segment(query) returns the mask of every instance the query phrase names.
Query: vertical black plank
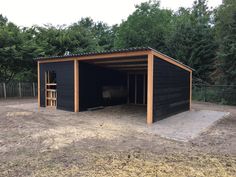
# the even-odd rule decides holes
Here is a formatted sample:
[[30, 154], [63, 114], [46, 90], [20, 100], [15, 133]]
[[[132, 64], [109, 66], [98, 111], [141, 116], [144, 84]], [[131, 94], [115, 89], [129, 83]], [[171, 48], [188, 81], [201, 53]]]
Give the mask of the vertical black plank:
[[167, 117], [174, 114], [189, 110], [189, 100], [190, 84], [189, 86], [190, 79], [189, 75], [190, 76], [189, 72], [174, 65], [158, 58], [154, 58], [154, 88], [153, 103], [154, 121], [157, 121]]

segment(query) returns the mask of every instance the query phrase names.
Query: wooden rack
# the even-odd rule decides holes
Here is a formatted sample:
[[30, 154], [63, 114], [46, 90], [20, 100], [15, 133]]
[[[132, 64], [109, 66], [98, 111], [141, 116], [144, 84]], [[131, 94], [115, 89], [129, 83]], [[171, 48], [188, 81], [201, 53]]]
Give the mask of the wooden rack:
[[56, 89], [46, 89], [46, 100], [47, 106], [54, 107], [56, 107], [57, 96]]
[[57, 92], [56, 87], [57, 89], [57, 83], [53, 83], [50, 78], [51, 77], [53, 77], [49, 75], [51, 74], [48, 70], [45, 74], [45, 97], [46, 107], [49, 107], [56, 108], [57, 104]]

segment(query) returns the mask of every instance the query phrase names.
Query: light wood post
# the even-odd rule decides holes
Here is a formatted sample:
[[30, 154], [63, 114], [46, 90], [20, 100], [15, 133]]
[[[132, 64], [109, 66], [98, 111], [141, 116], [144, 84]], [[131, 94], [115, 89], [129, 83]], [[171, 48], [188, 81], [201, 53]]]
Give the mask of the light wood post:
[[143, 103], [145, 106], [146, 94], [146, 74], [143, 74]]
[[147, 75], [148, 73], [147, 82], [147, 124], [152, 124], [153, 122], [153, 78], [154, 58], [153, 54], [148, 54], [148, 68]]
[[45, 100], [45, 107], [47, 107], [48, 106], [47, 95], [48, 97], [47, 92], [47, 83], [49, 82], [48, 78], [49, 74], [49, 71], [47, 71], [44, 73], [45, 83], [44, 81], [45, 88], [44, 86], [45, 91], [44, 92], [45, 98], [44, 102]]
[[190, 97], [189, 108], [191, 111], [192, 105], [192, 70], [190, 73]]
[[74, 112], [79, 112], [79, 62], [76, 60], [74, 60]]
[[[38, 61], [37, 64], [37, 68], [38, 82], [38, 111], [40, 108], [40, 65]], [[45, 98], [45, 100], [46, 100], [46, 99]]]

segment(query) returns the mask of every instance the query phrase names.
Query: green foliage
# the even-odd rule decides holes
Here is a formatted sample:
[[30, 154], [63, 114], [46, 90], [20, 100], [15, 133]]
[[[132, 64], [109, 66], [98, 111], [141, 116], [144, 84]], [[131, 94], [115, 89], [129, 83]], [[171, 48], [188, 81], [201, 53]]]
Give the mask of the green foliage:
[[29, 28], [19, 28], [12, 23], [8, 22], [7, 18], [0, 16], [0, 82], [7, 82], [13, 79], [18, 80], [31, 81], [35, 81], [37, 77], [36, 68], [36, 62], [32, 59], [41, 56], [63, 55], [67, 52], [72, 53], [88, 52], [92, 51], [109, 50], [114, 47], [114, 41], [115, 33], [113, 33], [117, 26], [111, 27], [101, 22], [95, 23], [91, 18], [84, 18], [77, 22], [67, 27], [65, 26], [59, 26], [55, 27], [51, 25], [46, 25], [42, 27], [38, 26], [33, 26]]
[[207, 8], [206, 0], [199, 0], [193, 3], [193, 7], [190, 9], [181, 8], [175, 13], [169, 10], [160, 8], [158, 1], [151, 1], [144, 3], [136, 7], [136, 11], [128, 17], [128, 19], [121, 24], [117, 32], [117, 37], [115, 41], [115, 47], [119, 48], [139, 46], [150, 46], [158, 50], [179, 60], [195, 69], [194, 75], [208, 82], [212, 82], [210, 75], [214, 69], [213, 65], [215, 61], [217, 47], [214, 36], [214, 31], [212, 25], [212, 11]]
[[29, 28], [20, 28], [8, 21], [7, 18], [0, 15], [0, 82], [7, 82], [13, 79], [17, 80], [32, 81], [36, 80], [36, 64], [32, 59], [36, 57], [55, 55], [63, 55], [68, 52], [72, 54], [75, 53], [108, 50], [115, 48], [124, 48], [142, 46], [149, 46], [174, 58], [190, 66], [196, 70], [193, 74], [198, 79], [208, 83], [236, 84], [236, 5], [235, 0], [224, 0], [222, 5], [218, 8], [213, 10], [208, 8], [206, 0], [196, 0], [191, 8], [181, 8], [175, 12], [167, 9], [160, 8], [159, 1], [154, 0], [136, 5], [136, 10], [124, 21], [119, 25], [109, 26], [102, 22], [95, 22], [90, 18], [83, 18], [77, 22], [69, 26], [54, 26], [50, 25], [40, 26], [33, 26]]
[[141, 5], [136, 6], [136, 10], [133, 14], [128, 17], [127, 21], [124, 21], [120, 26], [117, 32], [117, 36], [115, 42], [115, 48], [124, 48], [138, 46], [149, 46], [159, 50], [159, 51], [167, 53], [166, 41], [165, 40], [169, 35], [171, 31], [171, 23], [173, 14], [171, 10], [161, 9], [158, 1], [148, 1], [150, 2], [141, 3]]
[[214, 68], [213, 66], [215, 61], [217, 45], [214, 39], [214, 31], [211, 23], [211, 19], [212, 11], [208, 9], [207, 5], [205, 0], [198, 0], [200, 1], [195, 1], [193, 7], [190, 9], [186, 9], [182, 8], [178, 10], [175, 16], [174, 29], [171, 34], [168, 40], [169, 47], [171, 55], [172, 56], [195, 69], [194, 75], [199, 78], [203, 80], [208, 82], [212, 82], [212, 79], [208, 76], [213, 72]]
[[23, 43], [20, 31], [20, 29], [12, 23], [8, 22], [8, 20], [1, 15], [0, 16], [0, 66], [0, 81], [9, 82], [17, 73], [21, 71], [22, 67], [23, 67], [21, 62], [22, 60], [21, 49], [18, 47]]
[[218, 41], [219, 45], [219, 49], [217, 53], [217, 72], [218, 76], [217, 81], [225, 84], [234, 85], [236, 84], [236, 4], [235, 0], [224, 0], [223, 3], [216, 12], [216, 38]]

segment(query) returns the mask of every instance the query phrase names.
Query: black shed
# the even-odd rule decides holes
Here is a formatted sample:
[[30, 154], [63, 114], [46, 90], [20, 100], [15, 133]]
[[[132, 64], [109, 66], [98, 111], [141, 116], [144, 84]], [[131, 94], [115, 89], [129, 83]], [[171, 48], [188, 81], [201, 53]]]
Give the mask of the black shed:
[[189, 110], [191, 107], [192, 81], [192, 69], [176, 60], [157, 51], [149, 47], [140, 47], [136, 48], [124, 49], [90, 53], [84, 53], [72, 55], [56, 56], [36, 58], [38, 69], [38, 102], [39, 108], [42, 107], [54, 108], [77, 112], [87, 110], [87, 109], [102, 106], [124, 104], [136, 104], [147, 105], [147, 123], [149, 124], [174, 114]]

